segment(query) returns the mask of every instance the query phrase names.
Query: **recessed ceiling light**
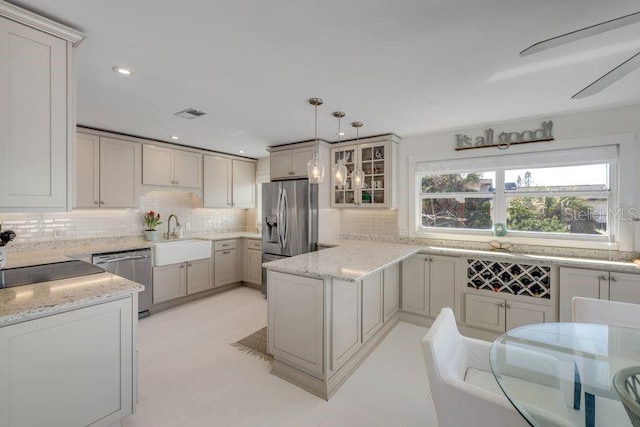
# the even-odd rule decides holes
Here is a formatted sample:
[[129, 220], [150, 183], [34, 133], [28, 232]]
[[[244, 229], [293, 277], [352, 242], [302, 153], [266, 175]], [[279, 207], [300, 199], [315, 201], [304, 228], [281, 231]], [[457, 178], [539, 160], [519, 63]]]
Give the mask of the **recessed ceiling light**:
[[245, 152], [245, 150], [239, 150], [240, 155], [241, 154], [244, 154]]
[[180, 138], [178, 136], [174, 135], [170, 137], [172, 138], [170, 139], [177, 140]]
[[115, 72], [125, 75], [132, 75], [134, 74], [132, 70], [125, 67], [117, 66], [115, 66], [111, 69]]

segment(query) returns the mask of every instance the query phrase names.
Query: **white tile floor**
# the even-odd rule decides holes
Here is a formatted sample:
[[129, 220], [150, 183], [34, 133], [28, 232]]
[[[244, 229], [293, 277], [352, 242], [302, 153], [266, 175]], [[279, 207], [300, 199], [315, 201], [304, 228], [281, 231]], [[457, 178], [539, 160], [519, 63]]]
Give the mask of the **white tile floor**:
[[124, 420], [123, 427], [274, 426], [350, 426], [437, 426], [435, 413], [428, 389], [424, 363], [419, 342], [427, 329], [401, 322], [328, 402], [314, 396], [270, 374], [268, 363], [240, 352], [229, 345], [266, 325], [266, 301], [258, 291], [243, 287], [151, 316], [139, 323], [139, 378], [140, 392], [137, 413]]

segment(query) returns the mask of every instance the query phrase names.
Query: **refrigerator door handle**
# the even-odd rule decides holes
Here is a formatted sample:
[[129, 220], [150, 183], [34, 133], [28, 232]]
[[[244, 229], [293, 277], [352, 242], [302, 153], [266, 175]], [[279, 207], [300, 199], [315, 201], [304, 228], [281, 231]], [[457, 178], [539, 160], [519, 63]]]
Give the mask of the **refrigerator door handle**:
[[287, 196], [286, 189], [283, 189], [282, 192], [283, 206], [282, 204], [283, 212], [283, 221], [284, 219], [283, 228], [283, 242], [282, 247], [284, 251], [285, 246], [286, 248], [288, 238], [289, 224], [288, 225], [289, 220], [288, 215], [289, 215], [288, 206], [288, 201]]
[[279, 187], [279, 192], [277, 202], [277, 206], [276, 217], [277, 221], [278, 239], [278, 243], [282, 251], [283, 248], [283, 241], [282, 236], [283, 228], [282, 205], [282, 199], [283, 191], [281, 187]]

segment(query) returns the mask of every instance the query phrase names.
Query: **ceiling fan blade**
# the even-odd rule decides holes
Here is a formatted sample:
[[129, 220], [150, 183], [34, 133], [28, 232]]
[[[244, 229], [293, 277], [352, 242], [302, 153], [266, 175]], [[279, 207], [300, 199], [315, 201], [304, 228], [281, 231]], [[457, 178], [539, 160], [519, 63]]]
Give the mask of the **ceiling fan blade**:
[[581, 99], [592, 95], [598, 93], [619, 80], [640, 66], [640, 51], [638, 53], [624, 62], [601, 77], [571, 97], [573, 99]]
[[588, 37], [635, 23], [640, 22], [640, 12], [638, 12], [627, 15], [584, 28], [558, 36], [536, 43], [520, 52], [520, 56], [526, 56], [532, 54]]

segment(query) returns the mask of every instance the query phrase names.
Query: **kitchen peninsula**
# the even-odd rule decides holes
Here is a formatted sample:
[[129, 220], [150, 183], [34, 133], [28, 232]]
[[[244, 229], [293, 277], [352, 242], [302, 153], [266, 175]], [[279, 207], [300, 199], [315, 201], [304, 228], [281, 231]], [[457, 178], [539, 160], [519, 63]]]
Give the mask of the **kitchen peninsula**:
[[429, 326], [442, 307], [451, 307], [464, 334], [492, 340], [504, 331], [524, 324], [563, 321], [570, 315], [570, 302], [573, 296], [585, 296], [615, 300], [640, 301], [640, 268], [632, 262], [463, 249], [363, 240], [340, 240], [335, 247], [263, 264], [268, 271], [268, 352], [274, 356], [272, 373], [325, 399], [329, 398], [362, 362], [399, 320]]

